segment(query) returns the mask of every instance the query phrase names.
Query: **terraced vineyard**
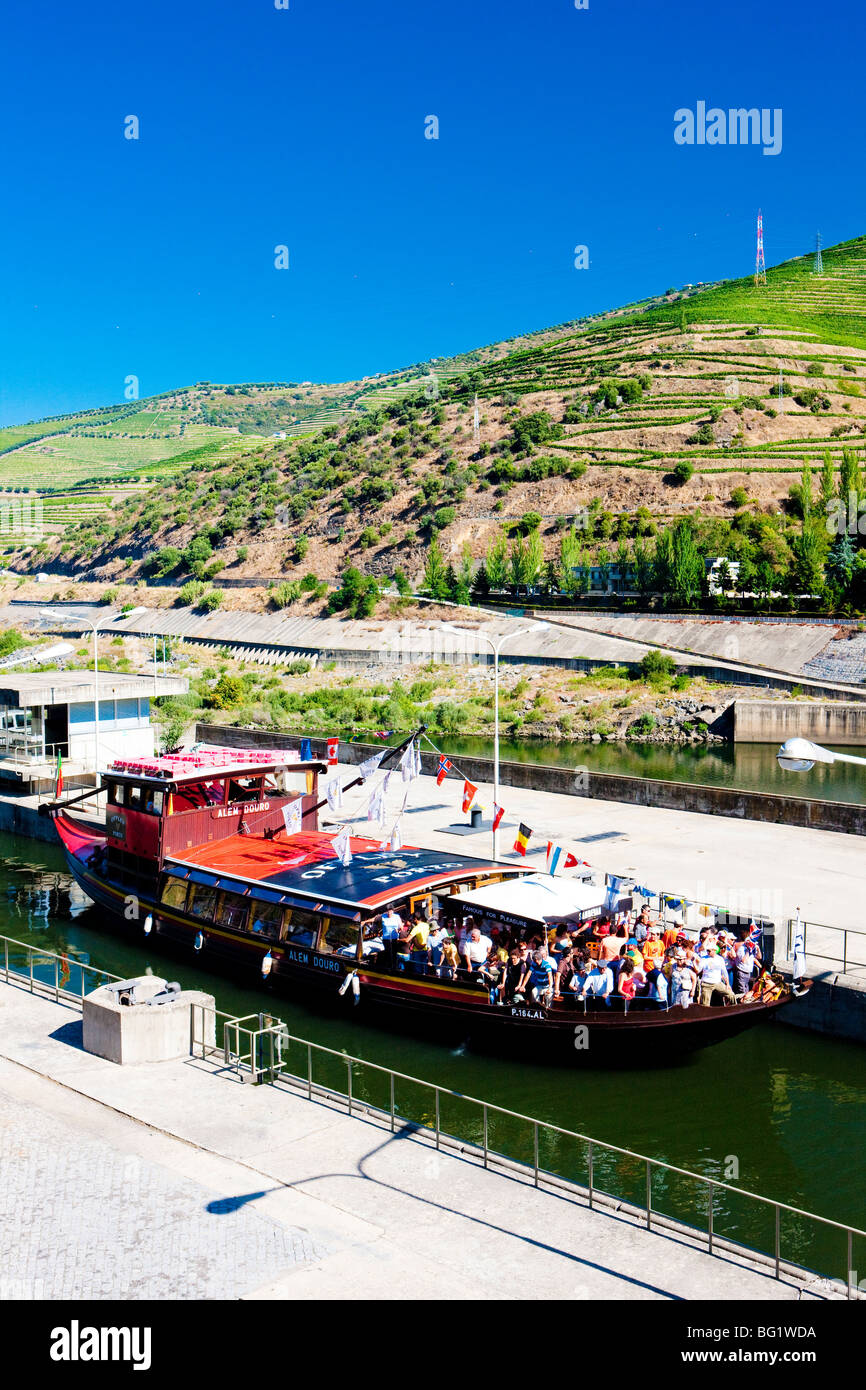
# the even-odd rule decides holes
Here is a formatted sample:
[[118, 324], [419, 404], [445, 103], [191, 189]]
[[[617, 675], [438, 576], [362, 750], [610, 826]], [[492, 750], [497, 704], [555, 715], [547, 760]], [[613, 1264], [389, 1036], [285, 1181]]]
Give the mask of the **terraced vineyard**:
[[[144, 403], [114, 423], [116, 460], [138, 459], [134, 476], [164, 484], [144, 500], [133, 495], [101, 520], [85, 516], [66, 536], [59, 554], [44, 546], [39, 563], [66, 557], [108, 580], [148, 570], [154, 552], [167, 552], [167, 572], [244, 577], [285, 574], [291, 603], [301, 577], [337, 581], [350, 561], [378, 580], [402, 569], [412, 583], [422, 583], [434, 540], [444, 568], [451, 562], [450, 590], [466, 593], [479, 564], [500, 546], [504, 523], [526, 535], [535, 574], [564, 562], [563, 533], [575, 531], [584, 562], [636, 559], [642, 539], [686, 516], [705, 552], [762, 565], [764, 588], [815, 585], [830, 541], [807, 536], [802, 514], [854, 484], [860, 489], [866, 406], [866, 238], [824, 251], [824, 274], [814, 275], [810, 256], [769, 269], [766, 288], [745, 279], [659, 297], [585, 323], [564, 325], [468, 354], [341, 386], [282, 383], [217, 386], [207, 383]], [[73, 430], [48, 446], [67, 449], [69, 468], [105, 447]], [[7, 462], [46, 446], [30, 444], [5, 457]]]

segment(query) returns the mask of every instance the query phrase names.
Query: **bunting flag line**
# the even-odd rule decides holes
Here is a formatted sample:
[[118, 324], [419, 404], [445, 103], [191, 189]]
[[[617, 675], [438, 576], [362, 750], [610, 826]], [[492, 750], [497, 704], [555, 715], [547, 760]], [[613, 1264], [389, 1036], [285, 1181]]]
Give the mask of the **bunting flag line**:
[[518, 853], [523, 856], [526, 855], [528, 843], [533, 833], [531, 829], [521, 822], [519, 825], [518, 831], [514, 846], [514, 852]]
[[367, 811], [367, 820], [383, 823], [384, 817], [384, 797], [383, 788], [379, 787], [374, 790], [371, 796]]
[[381, 761], [385, 755], [385, 749], [362, 762], [358, 767], [358, 774], [365, 782], [377, 770]]
[[344, 826], [334, 839], [332, 843], [335, 854], [340, 860], [341, 864], [345, 867], [351, 864], [352, 860], [352, 855], [350, 845], [350, 834], [348, 826]]
[[415, 747], [414, 743], [410, 743], [404, 752], [400, 760], [400, 765], [403, 782], [408, 782], [415, 779], [418, 776], [416, 764]]
[[499, 827], [504, 815], [504, 807], [499, 806], [494, 801], [493, 810], [493, 817], [492, 828], [495, 832]]
[[467, 780], [464, 780], [462, 806], [462, 810], [464, 814], [468, 812], [478, 790], [476, 786]]
[[444, 757], [440, 757], [436, 777], [437, 786], [441, 786], [452, 766], [451, 760]]
[[332, 812], [336, 812], [342, 808], [342, 787], [339, 778], [336, 777], [329, 780], [326, 785], [326, 794], [329, 808]]
[[284, 806], [282, 811], [286, 832], [290, 835], [296, 834], [300, 832], [302, 828], [302, 800], [299, 796], [298, 798]]

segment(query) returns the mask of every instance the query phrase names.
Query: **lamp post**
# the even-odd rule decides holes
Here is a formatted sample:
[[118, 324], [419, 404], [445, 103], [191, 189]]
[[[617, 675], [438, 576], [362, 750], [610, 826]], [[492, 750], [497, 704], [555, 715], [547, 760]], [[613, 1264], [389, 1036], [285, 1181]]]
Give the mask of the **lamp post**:
[[866, 767], [866, 758], [854, 755], [834, 752], [803, 738], [793, 738], [786, 741], [780, 748], [777, 754], [777, 760], [783, 771], [810, 771], [815, 763], [832, 764], [839, 762], [857, 765]]
[[[475, 634], [487, 642], [494, 653], [494, 764], [493, 793], [494, 799], [493, 822], [496, 818], [496, 807], [499, 795], [499, 658], [502, 647], [509, 640], [529, 633], [543, 631], [549, 629], [549, 623], [545, 621], [538, 621], [525, 628], [506, 633], [496, 641], [481, 631]], [[466, 631], [450, 623], [441, 623], [442, 628], [447, 631], [465, 635]], [[494, 860], [498, 855], [498, 829], [492, 831]]]
[[94, 697], [95, 772], [98, 777], [99, 767], [99, 699], [97, 634], [103, 623], [111, 622], [121, 618], [128, 619], [139, 615], [147, 611], [144, 606], [137, 606], [123, 613], [110, 613], [93, 623], [89, 618], [59, 614], [53, 609], [39, 609], [39, 617], [58, 623], [80, 623], [91, 628], [93, 633]]

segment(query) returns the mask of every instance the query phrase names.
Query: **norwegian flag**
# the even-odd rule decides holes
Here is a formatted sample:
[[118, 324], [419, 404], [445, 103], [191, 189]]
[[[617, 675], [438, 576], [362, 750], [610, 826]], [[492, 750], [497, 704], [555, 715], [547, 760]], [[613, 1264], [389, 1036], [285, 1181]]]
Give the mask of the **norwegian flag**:
[[437, 786], [441, 786], [452, 766], [451, 760], [444, 757], [440, 757], [436, 778]]
[[477, 787], [467, 780], [464, 780], [462, 807], [463, 813], [468, 813], [477, 792]]
[[497, 830], [503, 818], [505, 812], [504, 808], [494, 803], [493, 812], [493, 819], [492, 826], [493, 832]]

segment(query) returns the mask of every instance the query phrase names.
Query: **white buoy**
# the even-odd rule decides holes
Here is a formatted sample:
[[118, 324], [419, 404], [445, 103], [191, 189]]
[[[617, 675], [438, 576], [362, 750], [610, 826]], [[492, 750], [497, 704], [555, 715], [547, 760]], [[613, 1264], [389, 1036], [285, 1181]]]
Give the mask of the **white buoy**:
[[273, 964], [273, 957], [270, 948], [264, 957], [262, 958], [261, 969], [262, 976], [266, 978], [270, 974]]
[[199, 931], [195, 939], [194, 948], [196, 951], [200, 951], [203, 947], [205, 943], [204, 932]]
[[360, 983], [357, 972], [352, 972], [351, 979], [351, 986], [355, 1004], [357, 1004], [359, 1000], [360, 990]]
[[151, 932], [153, 924], [153, 918], [151, 914], [148, 914], [145, 918], [143, 924], [143, 928], [145, 935], [149, 935]]
[[346, 976], [340, 986], [338, 993], [341, 996], [345, 995], [351, 984], [354, 990], [355, 971], [351, 971]]

